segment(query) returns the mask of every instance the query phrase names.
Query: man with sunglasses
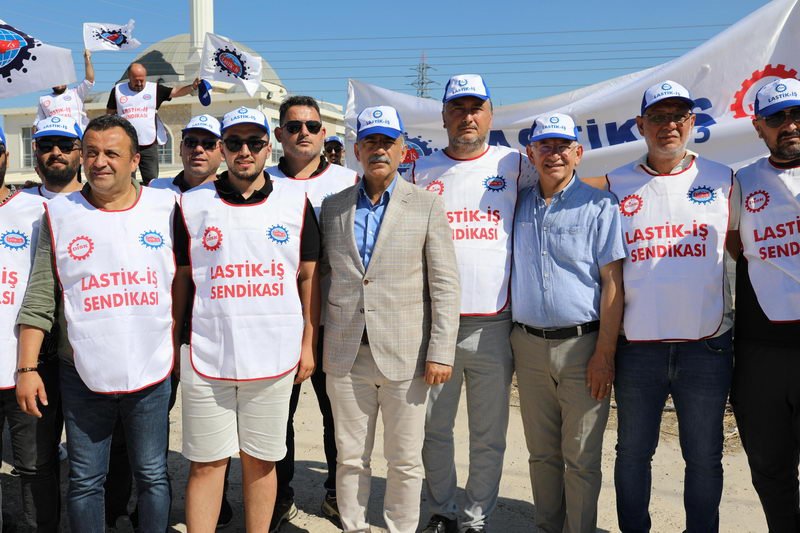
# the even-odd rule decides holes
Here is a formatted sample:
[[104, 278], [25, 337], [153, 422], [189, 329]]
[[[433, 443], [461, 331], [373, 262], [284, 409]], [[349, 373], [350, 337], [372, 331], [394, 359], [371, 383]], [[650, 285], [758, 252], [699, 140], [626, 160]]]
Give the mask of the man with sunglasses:
[[[319, 107], [314, 98], [307, 96], [290, 96], [279, 107], [279, 126], [275, 131], [276, 139], [281, 142], [284, 154], [277, 165], [267, 169], [268, 174], [284, 185], [304, 191], [318, 216], [323, 199], [352, 185], [358, 180], [354, 171], [331, 163], [319, 154], [327, 131], [322, 125]], [[323, 421], [323, 443], [328, 471], [324, 486], [326, 492], [322, 504], [322, 515], [337, 521], [339, 514], [336, 498], [336, 448], [333, 416], [326, 388], [325, 374], [321, 365], [317, 365], [311, 377], [311, 381]], [[287, 455], [276, 466], [278, 488], [275, 509], [269, 531], [275, 531], [284, 522], [292, 519], [298, 512], [294, 502], [294, 492], [291, 485], [294, 474], [294, 462], [295, 454], [293, 420], [299, 401], [301, 384], [293, 387], [287, 427]], [[321, 280], [321, 301], [326, 302], [329, 283], [327, 278]], [[317, 348], [318, 355], [322, 353], [324, 319], [321, 319]]]
[[191, 118], [182, 132], [180, 151], [183, 169], [175, 178], [156, 178], [149, 183], [150, 187], [171, 190], [179, 195], [197, 186], [216, 179], [218, 169], [222, 161], [220, 122], [214, 117], [207, 114], [202, 114]]
[[268, 121], [260, 111], [243, 107], [225, 114], [222, 123], [223, 152], [228, 168], [216, 181], [203, 184], [181, 195], [181, 206], [190, 241], [192, 267], [179, 269], [176, 285], [184, 292], [193, 280], [196, 290], [192, 309], [190, 350], [180, 357], [183, 425], [183, 453], [191, 462], [185, 500], [188, 530], [207, 531], [216, 526], [223, 489], [223, 480], [229, 457], [238, 452], [242, 462], [246, 530], [266, 531], [270, 523], [276, 494], [275, 462], [286, 456], [286, 430], [292, 385], [307, 379], [314, 370], [314, 353], [319, 316], [319, 280], [317, 267], [320, 251], [320, 237], [316, 217], [304, 191], [272, 181], [263, 168], [271, 152]]
[[623, 264], [625, 299], [623, 329], [616, 355], [615, 384], [618, 413], [618, 434], [615, 481], [619, 527], [623, 533], [650, 531], [651, 461], [658, 443], [661, 414], [667, 398], [671, 394], [678, 417], [681, 449], [685, 461], [684, 500], [687, 530], [710, 532], [719, 530], [718, 510], [723, 486], [722, 457], [724, 412], [731, 381], [733, 360], [731, 295], [725, 267], [726, 233], [738, 226], [738, 202], [730, 200], [739, 194], [730, 168], [704, 158], [687, 149], [695, 124], [694, 103], [686, 87], [667, 79], [645, 90], [636, 124], [648, 147], [645, 156], [606, 175], [609, 189], [618, 199], [628, 257]]
[[324, 141], [324, 153], [326, 158], [330, 163], [342, 166], [344, 166], [345, 154], [345, 147], [343, 139], [337, 135], [331, 135], [333, 136], [326, 137]]
[[776, 80], [765, 85], [756, 94], [753, 125], [769, 151], [769, 155], [737, 171], [737, 177], [741, 185], [741, 215], [739, 231], [743, 247], [742, 254], [737, 261], [735, 365], [731, 398], [742, 442], [748, 458], [753, 484], [760, 498], [770, 531], [800, 531], [800, 517], [798, 477], [800, 386], [796, 377], [800, 374], [800, 250], [799, 242], [800, 192], [800, 81], [791, 78]]

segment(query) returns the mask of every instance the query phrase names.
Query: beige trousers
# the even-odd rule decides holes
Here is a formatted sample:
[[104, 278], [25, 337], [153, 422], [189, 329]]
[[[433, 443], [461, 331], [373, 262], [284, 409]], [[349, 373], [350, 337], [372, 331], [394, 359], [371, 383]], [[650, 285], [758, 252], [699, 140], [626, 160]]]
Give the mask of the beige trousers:
[[531, 481], [536, 513], [536, 525], [542, 531], [548, 533], [594, 533], [596, 529], [598, 499], [601, 487], [602, 440], [609, 413], [609, 398], [599, 402], [592, 398], [586, 384], [586, 367], [595, 347], [597, 332], [566, 340], [546, 340], [527, 333], [518, 326], [512, 329], [511, 339], [520, 396], [520, 407], [528, 450]]
[[384, 453], [388, 466], [383, 514], [389, 533], [413, 533], [418, 525], [423, 471], [421, 452], [423, 441], [428, 388], [422, 376], [406, 381], [391, 381], [385, 378], [378, 368], [367, 345], [361, 345], [350, 373], [342, 378], [327, 374], [327, 390], [334, 416], [337, 451], [337, 471], [336, 482], [337, 498], [343, 530], [347, 532], [369, 532], [370, 528], [367, 518], [367, 506], [370, 495], [371, 475], [370, 465], [377, 420], [380, 411], [384, 428]]

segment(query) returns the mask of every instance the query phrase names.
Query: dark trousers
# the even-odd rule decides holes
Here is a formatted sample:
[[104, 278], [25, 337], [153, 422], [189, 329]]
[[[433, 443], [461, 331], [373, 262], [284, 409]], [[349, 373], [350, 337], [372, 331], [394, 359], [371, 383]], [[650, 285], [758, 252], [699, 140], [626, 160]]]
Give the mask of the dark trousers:
[[[336, 463], [337, 453], [334, 430], [334, 421], [330, 402], [326, 390], [326, 376], [322, 368], [323, 327], [320, 331], [317, 348], [318, 358], [317, 368], [311, 377], [311, 382], [316, 395], [319, 408], [323, 418], [323, 442], [328, 471], [327, 477], [324, 483], [324, 488], [329, 492], [336, 492]], [[298, 405], [302, 383], [293, 387], [290, 403], [289, 416], [287, 424], [287, 456], [276, 463], [277, 485], [277, 496], [276, 501], [289, 501], [294, 499], [294, 492], [291, 485], [294, 474], [295, 451], [293, 421]]]
[[159, 170], [158, 155], [158, 143], [153, 143], [152, 145], [145, 147], [139, 147], [140, 158], [139, 167], [139, 174], [144, 185], [146, 185], [153, 179], [157, 178]]
[[59, 379], [58, 358], [53, 358], [39, 366], [39, 373], [44, 383], [48, 401], [48, 406], [38, 405], [43, 417], [39, 418], [23, 413], [16, 402], [15, 389], [0, 390], [0, 428], [7, 419], [9, 425], [15, 467], [20, 476], [22, 508], [22, 531], [58, 532], [61, 506], [58, 449], [63, 426], [63, 420], [58, 383]]
[[735, 346], [735, 365], [731, 399], [741, 439], [748, 458], [753, 484], [759, 496], [766, 518], [770, 533], [790, 533], [800, 532], [800, 489], [798, 481], [798, 463], [800, 455], [800, 339], [790, 345], [772, 345], [761, 342], [737, 340]]

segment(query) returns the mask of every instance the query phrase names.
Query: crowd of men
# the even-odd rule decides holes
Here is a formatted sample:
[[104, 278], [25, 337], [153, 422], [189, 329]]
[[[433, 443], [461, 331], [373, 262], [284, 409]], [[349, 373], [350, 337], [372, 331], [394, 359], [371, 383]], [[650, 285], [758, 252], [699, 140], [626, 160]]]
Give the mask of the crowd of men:
[[[454, 75], [445, 87], [442, 114], [448, 147], [416, 161], [406, 181], [397, 171], [407, 152], [402, 117], [388, 104], [360, 110], [352, 152], [362, 173], [341, 166], [345, 142], [327, 134], [314, 98], [294, 95], [282, 103], [275, 132], [262, 112], [247, 107], [191, 118], [181, 135], [182, 173], [159, 179], [144, 163], [158, 137], [157, 105], [198, 85], [169, 89], [145, 81], [144, 67], [135, 63], [109, 100], [109, 113], [83, 123], [80, 110], [40, 116], [33, 136], [38, 185], [13, 193], [3, 182], [8, 155], [0, 132], [0, 325], [8, 334], [0, 371], [0, 418], [8, 420], [22, 493], [21, 526], [34, 531], [58, 531], [61, 514], [58, 447], [64, 426], [70, 470], [65, 512], [72, 531], [101, 532], [127, 510], [131, 481], [117, 470], [128, 467], [138, 495], [133, 519], [139, 532], [165, 532], [173, 493], [167, 470], [170, 410], [181, 388], [183, 455], [191, 462], [185, 494], [187, 530], [207, 533], [230, 522], [234, 510], [226, 498], [231, 456], [238, 455], [242, 467], [243, 519], [248, 531], [275, 531], [298, 514], [292, 484], [296, 455], [293, 426], [302, 382], [310, 377], [323, 419], [321, 434], [328, 468], [321, 511], [347, 532], [369, 531], [367, 505], [371, 492], [371, 459], [378, 416], [384, 427], [384, 452], [388, 466], [382, 518], [392, 533], [476, 533], [488, 530], [499, 497], [513, 373], [517, 375], [537, 528], [547, 533], [596, 531], [604, 432], [614, 388], [619, 421], [614, 478], [620, 531], [650, 532], [651, 469], [664, 404], [670, 395], [677, 411], [683, 459], [686, 532], [717, 532], [722, 491], [723, 416], [729, 394], [770, 532], [800, 531], [798, 478], [800, 269], [800, 81], [780, 78], [756, 94], [753, 126], [771, 154], [735, 172], [686, 148], [695, 122], [694, 102], [685, 87], [667, 79], [645, 90], [636, 122], [648, 151], [602, 178], [581, 180], [576, 173], [584, 153], [573, 117], [558, 112], [542, 115], [532, 124], [525, 152], [486, 144], [494, 113], [489, 89], [480, 75]], [[469, 473], [458, 499], [453, 430], [462, 389], [466, 395], [469, 435]], [[735, 316], [725, 257], [737, 260]], [[278, 165], [266, 168], [274, 136], [284, 148]], [[423, 485], [431, 515], [419, 516]], [[129, 121], [123, 103], [136, 111]], [[138, 169], [147, 186], [132, 178]]]

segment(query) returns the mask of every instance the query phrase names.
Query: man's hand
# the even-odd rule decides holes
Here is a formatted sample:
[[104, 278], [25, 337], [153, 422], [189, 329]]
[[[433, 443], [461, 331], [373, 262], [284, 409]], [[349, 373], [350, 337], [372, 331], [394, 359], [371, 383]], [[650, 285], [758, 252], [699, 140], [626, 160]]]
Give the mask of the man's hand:
[[88, 49], [84, 49], [84, 53], [83, 55], [85, 59], [86, 60], [90, 60], [92, 55], [90, 50]]
[[425, 373], [425, 380], [428, 385], [442, 384], [446, 382], [450, 379], [452, 372], [452, 368], [451, 366], [434, 362], [426, 362]]
[[299, 384], [301, 383], [312, 375], [316, 367], [312, 349], [308, 348], [302, 348], [301, 353], [300, 360], [294, 382], [294, 384]]
[[37, 397], [44, 407], [48, 405], [47, 396], [43, 382], [38, 372], [32, 371], [18, 374], [16, 388], [16, 396], [18, 404], [24, 413], [41, 418], [42, 414], [39, 409], [37, 403]]
[[201, 80], [199, 78], [195, 78], [192, 84], [192, 91], [197, 90]]
[[610, 395], [615, 375], [614, 358], [614, 351], [604, 350], [597, 348], [587, 364], [587, 386], [590, 390], [590, 394], [595, 400], [600, 401]]

